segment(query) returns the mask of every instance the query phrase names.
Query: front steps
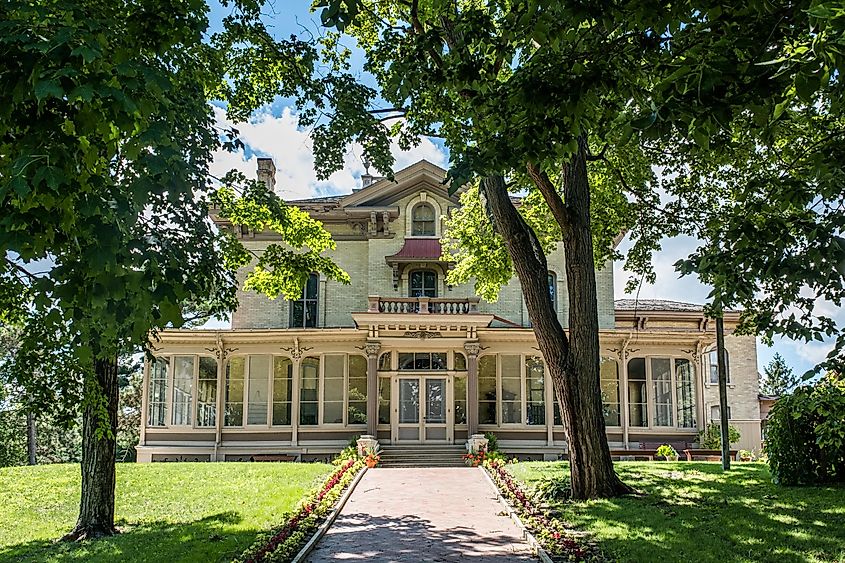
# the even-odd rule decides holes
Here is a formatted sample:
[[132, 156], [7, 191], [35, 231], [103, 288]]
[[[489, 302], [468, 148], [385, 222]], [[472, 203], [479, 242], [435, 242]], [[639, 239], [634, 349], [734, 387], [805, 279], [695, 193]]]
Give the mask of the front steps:
[[462, 457], [466, 452], [466, 447], [462, 445], [402, 445], [400, 446], [382, 446], [379, 453], [381, 457], [379, 467], [394, 468], [407, 467], [464, 467], [465, 463]]

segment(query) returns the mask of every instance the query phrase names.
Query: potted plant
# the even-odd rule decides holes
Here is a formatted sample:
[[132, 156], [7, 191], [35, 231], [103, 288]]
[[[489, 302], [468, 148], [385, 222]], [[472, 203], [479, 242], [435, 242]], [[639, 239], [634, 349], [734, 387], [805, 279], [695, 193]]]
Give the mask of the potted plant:
[[380, 456], [372, 449], [368, 449], [364, 461], [368, 468], [374, 468], [378, 464], [380, 460]]
[[678, 461], [678, 454], [674, 447], [668, 444], [663, 444], [659, 446], [656, 452], [657, 456], [662, 458], [667, 461]]
[[749, 462], [754, 461], [754, 455], [751, 451], [743, 449], [738, 451], [737, 458], [738, 460], [744, 462]]

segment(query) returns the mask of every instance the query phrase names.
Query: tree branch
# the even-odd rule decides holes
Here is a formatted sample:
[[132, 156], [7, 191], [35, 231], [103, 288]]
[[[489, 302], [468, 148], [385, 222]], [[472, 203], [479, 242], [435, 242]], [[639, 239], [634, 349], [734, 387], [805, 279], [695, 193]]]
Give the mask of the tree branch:
[[571, 221], [569, 216], [569, 212], [564, 203], [560, 194], [554, 186], [547, 174], [540, 167], [533, 163], [529, 162], [526, 166], [529, 175], [543, 196], [553, 215], [563, 231], [568, 231], [571, 227]]

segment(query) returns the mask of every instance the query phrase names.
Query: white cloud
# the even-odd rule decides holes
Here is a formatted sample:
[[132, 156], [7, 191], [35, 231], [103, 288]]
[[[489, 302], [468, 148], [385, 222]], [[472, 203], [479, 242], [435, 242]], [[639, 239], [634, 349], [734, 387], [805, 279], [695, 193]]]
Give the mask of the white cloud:
[[[314, 171], [313, 146], [308, 132], [298, 127], [296, 115], [287, 106], [280, 115], [274, 115], [267, 111], [262, 112], [247, 123], [233, 124], [239, 132], [239, 138], [247, 147], [247, 151], [242, 150], [235, 152], [217, 151], [211, 169], [212, 174], [219, 177], [231, 169], [240, 170], [249, 177], [254, 177], [256, 168], [256, 155], [272, 157], [276, 166], [276, 192], [285, 199], [295, 199], [351, 192], [353, 188], [360, 186], [360, 176], [364, 171], [360, 157], [362, 151], [360, 146], [354, 145], [347, 150], [343, 169], [333, 174], [326, 180], [318, 180]], [[420, 145], [409, 151], [403, 151], [394, 143], [391, 148], [396, 161], [395, 170], [402, 169], [424, 158], [445, 168], [447, 160], [447, 153], [428, 139], [422, 139]], [[224, 109], [215, 107], [214, 112], [219, 126], [233, 126], [226, 118]]]

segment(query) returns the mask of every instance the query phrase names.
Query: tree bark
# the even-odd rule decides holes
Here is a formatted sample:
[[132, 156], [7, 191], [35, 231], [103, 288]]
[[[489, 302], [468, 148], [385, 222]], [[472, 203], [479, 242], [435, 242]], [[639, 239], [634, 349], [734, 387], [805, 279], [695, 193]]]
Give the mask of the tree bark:
[[615, 474], [606, 437], [599, 383], [599, 351], [597, 302], [589, 210], [589, 187], [586, 171], [586, 142], [578, 155], [564, 169], [566, 212], [563, 241], [566, 258], [570, 332], [569, 338], [559, 322], [549, 295], [547, 278], [548, 268], [546, 258], [538, 239], [511, 202], [503, 179], [500, 175], [484, 178], [481, 183], [481, 195], [488, 215], [506, 244], [520, 282], [533, 329], [550, 375], [566, 429], [569, 449], [572, 497], [576, 499], [605, 498], [632, 492]]
[[83, 417], [83, 433], [81, 470], [82, 478], [80, 512], [75, 528], [62, 539], [72, 541], [114, 535], [117, 531], [114, 525], [116, 446], [117, 417], [119, 396], [117, 356], [112, 358], [95, 360], [92, 390], [97, 390], [88, 393], [88, 398], [95, 394], [100, 395], [102, 400], [88, 400], [84, 408]]
[[37, 461], [36, 452], [37, 448], [36, 433], [36, 422], [34, 414], [30, 411], [28, 411], [26, 416], [27, 422], [27, 441], [28, 461], [28, 465], [36, 465]]

